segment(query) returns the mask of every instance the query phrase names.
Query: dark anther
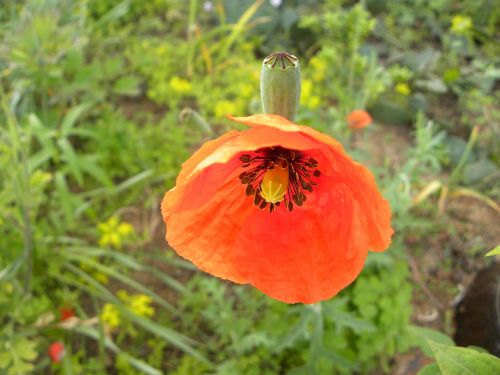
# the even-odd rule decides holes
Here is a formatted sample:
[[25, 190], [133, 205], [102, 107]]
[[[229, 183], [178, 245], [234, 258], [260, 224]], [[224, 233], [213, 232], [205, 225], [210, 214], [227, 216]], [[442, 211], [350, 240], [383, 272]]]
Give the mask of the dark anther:
[[312, 186], [304, 181], [301, 181], [301, 185], [304, 190], [311, 192], [313, 191]]
[[286, 159], [282, 159], [281, 162], [281, 166], [283, 169], [288, 168], [288, 163]]
[[294, 161], [295, 159], [295, 152], [291, 151], [290, 150], [289, 157], [291, 161]]
[[248, 176], [248, 172], [244, 172], [239, 175], [239, 179], [242, 180], [247, 176]]
[[280, 202], [276, 202], [274, 205], [276, 206], [280, 206]]
[[297, 206], [302, 206], [303, 201], [302, 203], [301, 195], [297, 194], [294, 194], [292, 197], [293, 200]]
[[261, 203], [262, 197], [257, 193], [255, 196], [254, 200], [254, 204], [257, 205], [259, 205]]
[[275, 207], [274, 204], [271, 203], [269, 209], [270, 212], [272, 213], [273, 212]]
[[244, 163], [249, 163], [251, 159], [251, 156], [249, 155], [243, 155], [238, 159]]
[[310, 157], [309, 161], [313, 166], [313, 168], [317, 167], [318, 163], [315, 159], [311, 158]]
[[264, 200], [263, 200], [259, 207], [262, 209], [263, 209], [267, 206], [267, 202]]
[[293, 209], [293, 204], [290, 200], [287, 205], [288, 210], [291, 212]]
[[315, 170], [313, 173], [313, 174], [315, 177], [319, 177], [321, 174], [322, 173], [318, 170]]
[[248, 196], [252, 195], [255, 191], [255, 190], [251, 184], [249, 184], [246, 189], [246, 195]]

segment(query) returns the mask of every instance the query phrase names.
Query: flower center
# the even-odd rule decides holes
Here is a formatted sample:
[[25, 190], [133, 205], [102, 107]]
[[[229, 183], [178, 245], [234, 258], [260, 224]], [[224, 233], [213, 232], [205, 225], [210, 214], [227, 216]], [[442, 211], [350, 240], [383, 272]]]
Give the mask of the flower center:
[[275, 204], [283, 200], [288, 188], [289, 182], [289, 172], [288, 168], [282, 168], [281, 166], [277, 166], [274, 168], [266, 171], [260, 185], [260, 193], [263, 199], [269, 203]]
[[245, 171], [239, 175], [242, 184], [246, 185], [246, 196], [254, 196], [254, 203], [262, 209], [266, 208], [269, 203], [270, 213], [283, 202], [285, 207], [292, 212], [294, 205], [301, 207], [306, 200], [306, 192], [311, 193], [316, 185], [315, 179], [322, 174], [317, 168], [318, 163], [315, 159], [308, 157], [304, 152], [286, 149], [279, 146], [261, 149], [239, 157]]

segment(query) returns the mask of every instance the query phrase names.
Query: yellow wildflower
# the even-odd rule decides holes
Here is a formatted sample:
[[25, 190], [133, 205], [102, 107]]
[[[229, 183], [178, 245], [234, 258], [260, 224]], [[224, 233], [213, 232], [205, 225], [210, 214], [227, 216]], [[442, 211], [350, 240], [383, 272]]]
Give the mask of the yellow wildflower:
[[307, 79], [303, 79], [302, 81], [301, 88], [301, 99], [305, 101], [309, 99], [312, 93], [312, 83], [311, 81]]
[[148, 317], [154, 316], [155, 309], [151, 306], [153, 302], [151, 298], [144, 294], [138, 294], [130, 295], [126, 290], [121, 290], [117, 292], [118, 298], [123, 301], [128, 308], [137, 315]]
[[324, 80], [327, 66], [326, 61], [317, 57], [313, 57], [310, 61], [311, 66], [312, 68], [312, 72], [311, 76], [314, 81], [319, 82], [323, 80]]
[[311, 80], [304, 79], [302, 82], [301, 93], [301, 101], [305, 107], [310, 108], [308, 109], [313, 109], [317, 108], [320, 104], [320, 97], [312, 94], [313, 86], [313, 84]]
[[156, 46], [156, 51], [155, 51], [157, 56], [166, 56], [168, 53], [167, 47], [165, 45], [161, 45], [157, 47]]
[[450, 30], [454, 33], [457, 34], [466, 34], [472, 29], [473, 23], [471, 18], [467, 16], [459, 15], [457, 15], [452, 18]]
[[179, 94], [185, 94], [190, 92], [192, 88], [192, 86], [190, 82], [182, 78], [176, 76], [172, 78], [171, 79], [169, 83], [171, 89], [175, 92]]
[[252, 80], [258, 82], [260, 79], [260, 70], [254, 70], [251, 72], [251, 76]]
[[227, 100], [223, 100], [217, 102], [214, 109], [214, 113], [217, 118], [221, 118], [227, 115], [228, 114], [235, 114], [236, 110], [236, 105], [232, 102]]
[[130, 309], [136, 314], [142, 316], [146, 317], [150, 317], [154, 315], [155, 311], [152, 305], [152, 299], [148, 296], [144, 294], [137, 294], [130, 297], [129, 304]]
[[320, 97], [315, 95], [313, 96], [312, 96], [306, 104], [307, 107], [311, 109], [315, 109], [315, 108], [319, 107], [320, 103]]
[[119, 290], [116, 294], [119, 299], [126, 303], [129, 301], [130, 297], [130, 296], [127, 291], [123, 290]]
[[134, 232], [134, 228], [131, 224], [119, 221], [117, 217], [113, 216], [105, 222], [98, 224], [98, 229], [101, 234], [100, 238], [98, 242], [100, 246], [105, 247], [109, 246], [113, 248], [120, 249], [122, 245], [123, 241], [129, 239]]
[[92, 273], [92, 275], [96, 281], [97, 281], [104, 285], [107, 285], [109, 281], [109, 279], [107, 275], [101, 272], [97, 272]]
[[406, 83], [398, 83], [397, 85], [396, 83], [395, 90], [396, 92], [406, 96], [410, 95], [411, 91], [411, 90], [408, 84]]
[[116, 233], [104, 233], [99, 240], [99, 245], [103, 247], [107, 247], [108, 246], [116, 248], [121, 248], [121, 243], [120, 236]]
[[254, 92], [255, 91], [253, 86], [249, 84], [240, 84], [238, 88], [238, 93], [242, 96], [240, 97], [248, 98], [252, 96]]
[[114, 328], [118, 327], [121, 321], [120, 314], [119, 310], [113, 305], [109, 303], [106, 303], [103, 307], [102, 311], [100, 316], [102, 321], [111, 327]]
[[125, 236], [125, 237], [133, 233], [134, 231], [134, 230], [133, 226], [129, 223], [121, 223], [118, 227], [117, 231], [121, 236]]

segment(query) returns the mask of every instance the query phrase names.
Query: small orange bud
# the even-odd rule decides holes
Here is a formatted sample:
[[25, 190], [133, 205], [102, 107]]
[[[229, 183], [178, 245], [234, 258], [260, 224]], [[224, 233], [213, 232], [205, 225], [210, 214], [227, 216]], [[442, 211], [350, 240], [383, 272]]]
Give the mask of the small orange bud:
[[347, 117], [348, 127], [351, 129], [362, 129], [366, 127], [372, 123], [372, 117], [364, 110], [359, 109], [352, 111]]

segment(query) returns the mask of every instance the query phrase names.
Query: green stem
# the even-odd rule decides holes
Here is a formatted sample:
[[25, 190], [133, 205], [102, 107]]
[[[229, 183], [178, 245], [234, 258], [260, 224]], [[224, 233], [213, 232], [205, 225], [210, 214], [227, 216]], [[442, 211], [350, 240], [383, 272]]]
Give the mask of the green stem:
[[[105, 363], [106, 356], [105, 349], [106, 351], [105, 342], [105, 338], [104, 327], [103, 323], [101, 319], [99, 319], [98, 330], [99, 335], [98, 338], [98, 354], [100, 361], [98, 362], [103, 363]], [[96, 297], [94, 296], [96, 295], [91, 295], [93, 306], [97, 316], [101, 316], [101, 311]]]

